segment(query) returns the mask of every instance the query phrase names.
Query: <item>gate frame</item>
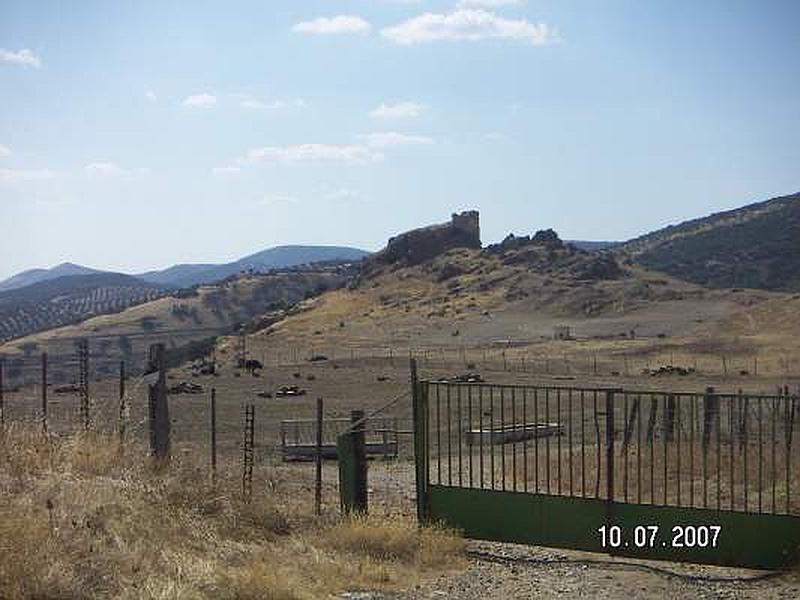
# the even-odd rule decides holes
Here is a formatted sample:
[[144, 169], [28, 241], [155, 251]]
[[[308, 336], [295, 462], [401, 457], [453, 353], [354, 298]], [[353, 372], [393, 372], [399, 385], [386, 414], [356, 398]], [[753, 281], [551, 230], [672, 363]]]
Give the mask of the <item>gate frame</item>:
[[[614, 457], [613, 417], [614, 397], [622, 388], [606, 389], [606, 439], [607, 499], [575, 497], [537, 493], [504, 491], [436, 484], [430, 484], [429, 382], [418, 380], [416, 365], [412, 360], [411, 375], [417, 509], [420, 524], [440, 523], [459, 530], [468, 538], [574, 549], [627, 557], [774, 570], [784, 570], [800, 564], [800, 515], [764, 514], [703, 508], [666, 506], [614, 501]], [[720, 543], [717, 548], [673, 548], [668, 545], [650, 548], [602, 547], [597, 531], [600, 526], [621, 526], [631, 540], [633, 527], [659, 524], [659, 539], [670, 540], [671, 536], [664, 536], [676, 526], [721, 525]]]

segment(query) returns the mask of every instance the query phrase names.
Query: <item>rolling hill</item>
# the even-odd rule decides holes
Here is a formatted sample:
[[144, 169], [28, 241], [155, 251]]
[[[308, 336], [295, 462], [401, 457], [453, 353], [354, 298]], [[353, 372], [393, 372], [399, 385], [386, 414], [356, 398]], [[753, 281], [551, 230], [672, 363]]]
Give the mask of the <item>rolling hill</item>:
[[24, 271], [0, 282], [0, 292], [24, 287], [52, 279], [69, 276], [78, 275], [84, 275], [103, 272], [97, 270], [67, 262], [65, 262], [49, 269], [39, 268]]
[[92, 316], [121, 311], [131, 306], [155, 299], [168, 293], [166, 288], [145, 282], [127, 275], [115, 273], [93, 273], [80, 275], [71, 275], [45, 280], [20, 288], [0, 292], [0, 340], [5, 340], [77, 322]]
[[647, 268], [664, 272], [687, 281], [715, 288], [751, 288], [795, 292], [800, 290], [800, 194], [793, 194], [696, 219], [656, 231], [627, 242], [617, 249], [620, 254]]

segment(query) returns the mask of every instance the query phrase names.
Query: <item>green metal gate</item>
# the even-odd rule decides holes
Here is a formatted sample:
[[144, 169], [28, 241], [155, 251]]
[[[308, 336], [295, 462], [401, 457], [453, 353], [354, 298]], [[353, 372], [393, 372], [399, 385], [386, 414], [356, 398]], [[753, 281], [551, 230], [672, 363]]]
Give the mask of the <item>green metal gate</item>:
[[601, 552], [632, 557], [772, 569], [786, 568], [800, 561], [800, 476], [794, 429], [799, 400], [790, 395], [770, 396], [716, 393], [710, 388], [701, 393], [685, 393], [591, 388], [476, 384], [413, 380], [418, 517], [423, 521], [439, 521], [463, 531], [467, 537]]

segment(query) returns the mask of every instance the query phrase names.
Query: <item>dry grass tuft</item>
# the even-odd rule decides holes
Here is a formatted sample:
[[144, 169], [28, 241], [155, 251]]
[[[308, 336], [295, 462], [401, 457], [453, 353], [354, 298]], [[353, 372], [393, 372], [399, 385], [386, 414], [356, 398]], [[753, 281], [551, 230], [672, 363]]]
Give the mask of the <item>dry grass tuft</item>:
[[12, 600], [26, 598], [225, 598], [289, 600], [318, 599], [346, 590], [388, 591], [410, 587], [427, 570], [450, 568], [463, 563], [463, 542], [445, 530], [418, 528], [411, 519], [363, 517], [325, 525], [304, 512], [293, 493], [276, 486], [269, 492], [258, 490], [248, 504], [241, 500], [236, 476], [226, 480], [224, 473], [236, 473], [231, 464], [220, 470], [220, 480], [215, 488], [207, 479], [207, 471], [188, 459], [175, 459], [168, 469], [153, 469], [145, 449], [132, 445], [121, 448], [116, 437], [89, 432], [65, 440], [14, 427], [0, 437], [0, 598]]
[[337, 551], [370, 558], [379, 561], [397, 561], [422, 568], [445, 568], [457, 565], [464, 555], [464, 541], [452, 532], [442, 528], [421, 528], [411, 519], [398, 516], [374, 516], [370, 515], [349, 518], [331, 527], [325, 532], [324, 541], [327, 547]]

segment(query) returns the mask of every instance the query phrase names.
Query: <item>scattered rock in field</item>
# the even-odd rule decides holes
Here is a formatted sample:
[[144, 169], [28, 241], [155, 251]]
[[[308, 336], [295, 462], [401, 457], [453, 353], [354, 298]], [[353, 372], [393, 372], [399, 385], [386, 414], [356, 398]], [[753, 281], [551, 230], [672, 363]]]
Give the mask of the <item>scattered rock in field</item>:
[[383, 375], [378, 375], [376, 378], [377, 381], [382, 382], [389, 381], [390, 379], [390, 377]]
[[68, 385], [64, 385], [60, 386], [54, 388], [54, 393], [59, 394], [71, 394], [80, 392], [80, 386], [73, 384]]
[[168, 393], [173, 395], [182, 394], [199, 394], [204, 392], [203, 386], [192, 382], [182, 381], [168, 388]]
[[307, 393], [306, 390], [297, 386], [282, 386], [278, 388], [275, 394], [275, 398], [286, 397], [295, 397], [304, 395]]
[[673, 375], [686, 376], [696, 372], [693, 367], [685, 367], [670, 365], [664, 365], [650, 369], [646, 368], [642, 370], [642, 375], [656, 376]]
[[477, 383], [484, 382], [484, 379], [478, 373], [468, 372], [462, 374], [446, 377], [440, 378], [436, 381], [446, 383]]

